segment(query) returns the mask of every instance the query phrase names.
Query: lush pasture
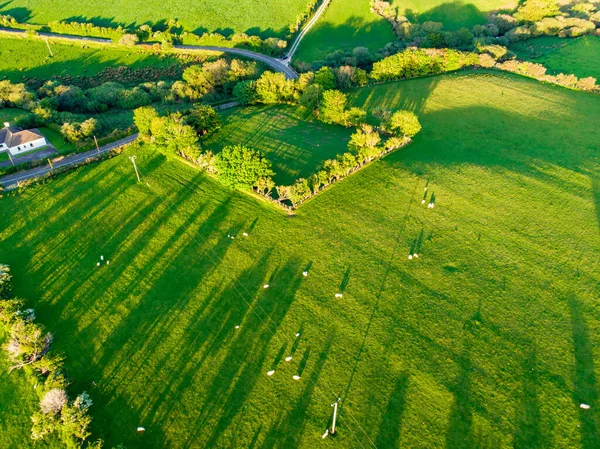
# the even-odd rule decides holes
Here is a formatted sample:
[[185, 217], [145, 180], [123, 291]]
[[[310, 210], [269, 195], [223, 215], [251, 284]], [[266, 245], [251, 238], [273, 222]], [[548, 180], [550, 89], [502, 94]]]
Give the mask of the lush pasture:
[[519, 3], [515, 0], [472, 0], [466, 1], [458, 0], [454, 1], [440, 0], [393, 0], [392, 4], [400, 8], [400, 11], [411, 20], [421, 22], [429, 21], [442, 22], [445, 30], [454, 30], [464, 27], [470, 28], [477, 24], [482, 24], [486, 22], [485, 13], [494, 10], [513, 10]]
[[287, 33], [289, 25], [295, 23], [296, 16], [306, 8], [307, 0], [265, 0], [258, 2], [250, 0], [222, 0], [218, 2], [211, 0], [172, 0], [168, 2], [161, 0], [133, 0], [126, 2], [119, 0], [87, 0], [83, 2], [75, 2], [68, 0], [14, 0], [0, 5], [0, 13], [13, 15], [20, 20], [38, 24], [45, 24], [51, 21], [72, 19], [89, 21], [105, 26], [128, 25], [156, 24], [177, 18], [186, 30], [233, 32], [243, 32], [260, 33], [266, 36], [278, 34], [283, 35]]
[[389, 42], [396, 40], [389, 23], [379, 16], [371, 12], [368, 0], [331, 0], [330, 4], [323, 15], [302, 41], [294, 58], [300, 61], [311, 62], [317, 60], [324, 59], [328, 54], [337, 50], [351, 50], [356, 47], [362, 46], [374, 51], [383, 47]]
[[[507, 448], [599, 447], [598, 376], [600, 313], [597, 302], [600, 251], [599, 98], [514, 76], [457, 74], [382, 85], [354, 92], [355, 105], [411, 108], [419, 114], [424, 128], [412, 144], [339, 183], [304, 205], [293, 218], [244, 194], [232, 192], [194, 169], [163, 157], [150, 147], [134, 150], [145, 182], [137, 184], [129, 159], [121, 156], [0, 200], [0, 260], [12, 264], [17, 292], [37, 308], [39, 319], [55, 331], [55, 348], [66, 353], [74, 390], [88, 389], [94, 399], [94, 431], [111, 445], [123, 441], [127, 447], [223, 447], [312, 448], [316, 447]], [[332, 412], [330, 405], [337, 396], [343, 398], [337, 438], [320, 439]], [[420, 205], [426, 184], [437, 199], [434, 210]], [[421, 240], [418, 259], [406, 260], [415, 240]], [[578, 409], [581, 401], [593, 405], [589, 411]], [[96, 267], [101, 254], [111, 263]], [[142, 435], [134, 432], [138, 424], [148, 429]]]
[[548, 73], [555, 74], [561, 73], [574, 74], [579, 77], [593, 77], [600, 80], [600, 37], [594, 36], [586, 36], [575, 39], [567, 39], [555, 37], [540, 37], [513, 44], [509, 49], [516, 53], [518, 59], [530, 60], [543, 65], [548, 69]]
[[290, 184], [300, 177], [307, 177], [318, 169], [319, 164], [325, 160], [333, 158], [347, 150], [347, 146], [352, 130], [338, 126], [325, 124], [312, 118], [310, 112], [292, 106], [259, 106], [224, 110], [223, 115], [223, 127], [203, 142], [204, 147], [218, 153], [226, 145], [242, 144], [262, 150], [272, 162], [275, 173], [275, 181], [280, 184]]
[[165, 67], [179, 64], [176, 58], [152, 55], [141, 50], [110, 48], [106, 48], [99, 46], [90, 46], [84, 47], [80, 45], [50, 42], [54, 56], [50, 57], [45, 41], [34, 39], [28, 39], [0, 37], [0, 58], [2, 65], [0, 76], [15, 82], [22, 82], [24, 77], [45, 79], [55, 76], [92, 76], [109, 67], [128, 66], [135, 69], [149, 66], [156, 67]]

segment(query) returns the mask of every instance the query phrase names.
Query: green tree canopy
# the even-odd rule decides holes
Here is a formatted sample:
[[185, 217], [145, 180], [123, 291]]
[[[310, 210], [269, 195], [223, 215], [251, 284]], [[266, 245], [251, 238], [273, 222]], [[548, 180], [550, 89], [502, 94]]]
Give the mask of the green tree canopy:
[[421, 125], [417, 116], [413, 112], [405, 110], [400, 110], [392, 114], [388, 126], [390, 131], [397, 135], [401, 135], [412, 138], [414, 136], [421, 130]]
[[249, 189], [258, 185], [263, 188], [265, 182], [265, 178], [271, 178], [274, 174], [271, 167], [271, 162], [259, 151], [240, 145], [225, 147], [216, 157], [216, 164], [217, 172], [222, 181], [227, 185], [238, 188]]

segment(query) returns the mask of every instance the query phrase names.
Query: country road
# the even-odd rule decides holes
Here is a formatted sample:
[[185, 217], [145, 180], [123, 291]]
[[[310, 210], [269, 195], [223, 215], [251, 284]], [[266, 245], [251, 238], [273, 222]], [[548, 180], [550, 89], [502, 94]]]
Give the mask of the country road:
[[[96, 149], [81, 153], [72, 155], [53, 162], [54, 171], [55, 170], [79, 164], [84, 162], [88, 159], [97, 157], [99, 152], [105, 154], [117, 148], [133, 142], [139, 137], [137, 133], [103, 146], [96, 150]], [[36, 167], [35, 168], [0, 178], [0, 183], [4, 189], [8, 189], [16, 187], [20, 182], [27, 181], [43, 177], [53, 171], [48, 163], [47, 165]]]

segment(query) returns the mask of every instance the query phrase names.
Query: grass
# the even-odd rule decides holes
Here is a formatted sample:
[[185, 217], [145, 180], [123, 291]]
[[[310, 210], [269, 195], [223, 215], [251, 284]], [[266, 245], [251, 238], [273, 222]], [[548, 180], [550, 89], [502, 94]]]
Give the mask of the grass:
[[324, 124], [312, 118], [310, 113], [304, 113], [300, 108], [280, 105], [238, 108], [223, 111], [223, 127], [203, 142], [203, 147], [216, 153], [228, 145], [242, 144], [261, 150], [273, 163], [273, 168], [276, 173], [275, 180], [278, 184], [290, 184], [300, 177], [305, 178], [314, 173], [324, 160], [333, 158], [347, 150], [347, 146], [352, 130], [337, 126]]
[[386, 44], [395, 40], [395, 36], [390, 25], [386, 20], [371, 12], [368, 0], [332, 0], [324, 14], [305, 37], [299, 47], [294, 59], [299, 61], [310, 62], [324, 59], [328, 54], [338, 50], [351, 50], [357, 47], [366, 47], [373, 51], [383, 48]]
[[254, 34], [260, 33], [264, 36], [283, 35], [287, 34], [289, 25], [295, 23], [297, 15], [303, 11], [307, 4], [306, 0], [267, 0], [256, 3], [250, 0], [223, 0], [216, 2], [209, 0], [199, 0], [192, 2], [184, 0], [174, 0], [167, 2], [160, 0], [132, 0], [125, 4], [120, 0], [89, 0], [82, 4], [76, 4], [68, 0], [13, 0], [0, 6], [0, 14], [11, 14], [19, 20], [37, 24], [44, 24], [56, 20], [84, 20], [102, 26], [156, 24], [165, 22], [171, 19], [178, 19], [183, 27], [190, 31], [246, 32]]
[[563, 73], [568, 74], [574, 74], [579, 77], [592, 77], [600, 79], [600, 45], [600, 37], [594, 36], [584, 36], [579, 38], [569, 39], [554, 37], [540, 37], [512, 44], [509, 49], [514, 52], [519, 59], [530, 60], [543, 65], [548, 69], [548, 73], [553, 74]]
[[108, 48], [97, 46], [84, 46], [73, 44], [50, 42], [54, 56], [50, 57], [45, 41], [32, 39], [0, 37], [0, 60], [2, 60], [2, 77], [15, 82], [22, 82], [25, 78], [36, 78], [47, 79], [56, 76], [92, 76], [109, 67], [128, 66], [134, 69], [146, 67], [165, 67], [179, 64], [178, 60], [173, 57], [153, 55], [139, 49], [130, 49]]
[[[86, 389], [93, 397], [94, 434], [105, 439], [108, 448], [122, 441], [128, 447], [278, 447], [293, 448], [408, 447], [412, 448], [547, 447], [591, 448], [600, 446], [598, 400], [600, 314], [597, 305], [600, 247], [599, 98], [509, 74], [456, 74], [380, 85], [353, 93], [354, 104], [415, 109], [424, 127], [412, 144], [340, 182], [307, 203], [292, 218], [265, 203], [223, 187], [208, 176], [145, 147], [0, 200], [0, 259], [12, 266], [17, 293], [36, 308], [39, 319], [55, 332], [55, 349], [65, 352], [74, 392]], [[336, 397], [342, 398], [337, 437], [321, 440]], [[420, 205], [426, 183], [437, 199], [433, 210]], [[146, 185], [136, 181], [128, 156], [134, 153]], [[406, 260], [418, 235], [423, 235], [419, 259]], [[29, 431], [15, 424], [8, 431], [16, 438]], [[111, 265], [95, 266], [102, 254]], [[593, 405], [589, 411], [578, 409], [581, 402]], [[294, 353], [289, 364], [281, 358]]]
[[33, 150], [29, 151], [25, 153], [19, 154], [14, 156], [14, 159], [18, 159], [22, 157], [37, 153], [43, 151], [48, 150], [49, 147], [48, 146], [44, 146]]
[[494, 10], [513, 10], [519, 3], [515, 0], [471, 0], [467, 1], [457, 0], [453, 1], [437, 0], [392, 0], [393, 6], [397, 6], [404, 15], [410, 20], [422, 23], [426, 21], [442, 22], [444, 25], [444, 30], [450, 31], [459, 29], [463, 27], [471, 28], [475, 25], [480, 24], [484, 24], [486, 21], [485, 13]]
[[65, 140], [61, 133], [45, 127], [38, 128], [46, 138], [57, 150], [61, 155], [69, 154], [75, 150], [75, 146]]

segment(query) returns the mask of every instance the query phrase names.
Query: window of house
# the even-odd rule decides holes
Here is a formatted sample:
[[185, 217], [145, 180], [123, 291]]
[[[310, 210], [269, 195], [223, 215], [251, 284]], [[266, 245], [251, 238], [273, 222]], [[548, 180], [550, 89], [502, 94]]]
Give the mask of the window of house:
[[32, 144], [31, 142], [30, 147], [33, 147], [33, 143]]

